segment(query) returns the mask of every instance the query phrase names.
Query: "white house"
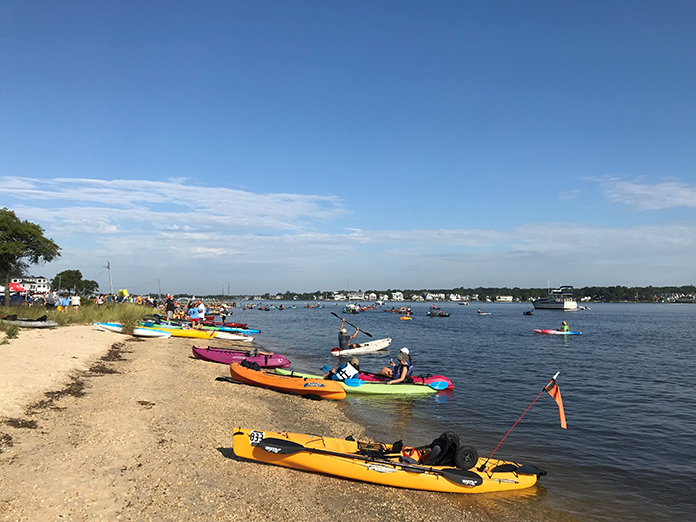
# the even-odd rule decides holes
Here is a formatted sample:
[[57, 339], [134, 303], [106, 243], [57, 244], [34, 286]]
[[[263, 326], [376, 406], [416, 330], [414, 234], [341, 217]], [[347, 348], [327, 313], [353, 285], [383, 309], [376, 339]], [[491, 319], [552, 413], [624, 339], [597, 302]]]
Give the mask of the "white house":
[[512, 302], [513, 300], [513, 296], [509, 295], [500, 295], [496, 297], [496, 301], [499, 302]]
[[396, 292], [392, 292], [392, 301], [404, 301], [404, 298], [403, 293], [399, 291], [394, 291]]
[[44, 293], [50, 291], [50, 285], [48, 281], [45, 277], [41, 276], [36, 277], [32, 276], [25, 277], [13, 278], [11, 280], [12, 283], [18, 284], [31, 293]]

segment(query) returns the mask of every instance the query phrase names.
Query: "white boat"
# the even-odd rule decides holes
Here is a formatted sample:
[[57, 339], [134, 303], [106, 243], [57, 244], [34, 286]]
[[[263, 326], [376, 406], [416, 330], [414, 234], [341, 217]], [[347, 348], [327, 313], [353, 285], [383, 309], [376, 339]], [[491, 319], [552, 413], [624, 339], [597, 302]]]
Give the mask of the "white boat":
[[550, 290], [549, 295], [532, 301], [532, 303], [535, 309], [577, 310], [577, 303], [573, 296], [573, 286], [560, 286], [559, 288]]
[[392, 338], [385, 338], [361, 344], [355, 347], [344, 350], [340, 350], [334, 347], [331, 351], [332, 355], [337, 356], [350, 356], [370, 353], [385, 349], [391, 344]]

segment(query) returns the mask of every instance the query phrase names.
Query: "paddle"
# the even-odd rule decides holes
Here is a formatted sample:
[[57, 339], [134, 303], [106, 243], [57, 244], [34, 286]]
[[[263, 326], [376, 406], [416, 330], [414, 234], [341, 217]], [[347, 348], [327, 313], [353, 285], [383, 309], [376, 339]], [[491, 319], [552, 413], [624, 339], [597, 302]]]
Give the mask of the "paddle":
[[381, 464], [385, 464], [401, 468], [405, 471], [420, 473], [428, 472], [441, 475], [451, 481], [462, 485], [474, 487], [483, 484], [483, 478], [479, 475], [471, 471], [454, 468], [448, 468], [438, 469], [421, 465], [407, 464], [378, 459], [352, 453], [343, 453], [315, 448], [309, 448], [297, 443], [288, 440], [276, 438], [265, 438], [256, 446], [265, 451], [274, 454], [280, 454], [289, 455], [304, 451], [312, 453], [348, 458]]
[[[363, 330], [358, 330], [360, 331], [369, 337], [373, 337], [372, 334], [369, 333]], [[343, 320], [341, 317], [334, 312], [331, 312], [331, 314], [335, 316], [335, 317]], [[347, 321], [345, 321], [345, 323], [357, 329], [358, 329], [358, 327], [352, 324]]]

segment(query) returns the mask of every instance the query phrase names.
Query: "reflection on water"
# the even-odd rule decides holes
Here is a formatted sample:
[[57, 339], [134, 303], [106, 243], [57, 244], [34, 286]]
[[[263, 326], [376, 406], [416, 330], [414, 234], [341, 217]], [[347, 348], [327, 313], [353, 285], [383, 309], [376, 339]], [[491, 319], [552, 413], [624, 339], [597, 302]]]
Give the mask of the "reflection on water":
[[[403, 345], [410, 348], [416, 373], [442, 373], [456, 385], [453, 391], [419, 398], [350, 397], [340, 405], [366, 427], [368, 435], [385, 443], [401, 439], [413, 446], [429, 443], [443, 431], [457, 431], [464, 443], [475, 446], [482, 456], [489, 453], [557, 370], [569, 428], [561, 431], [555, 402], [544, 393], [498, 450], [496, 457], [537, 465], [549, 473], [535, 489], [495, 495], [442, 495], [445, 499], [490, 520], [525, 520], [664, 521], [693, 519], [696, 503], [691, 469], [696, 457], [696, 309], [695, 305], [592, 305], [592, 310], [572, 313], [538, 310], [531, 317], [522, 315], [525, 304], [486, 304], [492, 316], [476, 317], [476, 308], [441, 305], [451, 318], [426, 319], [426, 304], [413, 304], [414, 319], [400, 322], [398, 315], [375, 311], [352, 316], [350, 321], [372, 332], [374, 339], [393, 337], [390, 350], [360, 357], [362, 370], [379, 370]], [[264, 346], [289, 356], [295, 369], [316, 372], [323, 364], [336, 365], [328, 350], [336, 344], [339, 321], [329, 313], [334, 307], [322, 310], [294, 309], [281, 312], [235, 311], [235, 320], [263, 329], [256, 339]], [[556, 328], [564, 318], [581, 336], [533, 335], [532, 328]]]

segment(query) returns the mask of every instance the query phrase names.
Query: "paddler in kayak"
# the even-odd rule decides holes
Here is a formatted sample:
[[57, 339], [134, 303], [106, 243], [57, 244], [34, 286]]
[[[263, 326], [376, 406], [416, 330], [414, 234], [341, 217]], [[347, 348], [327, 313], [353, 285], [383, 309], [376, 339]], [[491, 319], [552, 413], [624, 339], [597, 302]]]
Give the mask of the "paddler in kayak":
[[357, 326], [355, 332], [352, 336], [348, 336], [347, 331], [344, 327], [346, 321], [343, 318], [341, 323], [338, 338], [338, 346], [340, 350], [345, 350], [356, 347], [356, 344], [349, 343], [349, 341], [356, 337], [360, 329]]
[[563, 321], [562, 324], [560, 331], [567, 332], [565, 331], [569, 331], [569, 326], [566, 321]]
[[390, 367], [388, 366], [381, 369], [378, 373], [378, 375], [383, 375], [392, 378], [392, 380], [386, 382], [386, 384], [395, 384], [409, 382], [410, 376], [413, 370], [413, 367], [409, 349], [405, 347], [400, 350], [400, 351], [397, 357], [398, 365], [398, 370], [396, 364], [390, 360]]
[[359, 359], [354, 357], [349, 362], [341, 364], [336, 368], [330, 370], [324, 375], [324, 379], [336, 380], [337, 381], [342, 381], [353, 378], [357, 378], [359, 373]]

